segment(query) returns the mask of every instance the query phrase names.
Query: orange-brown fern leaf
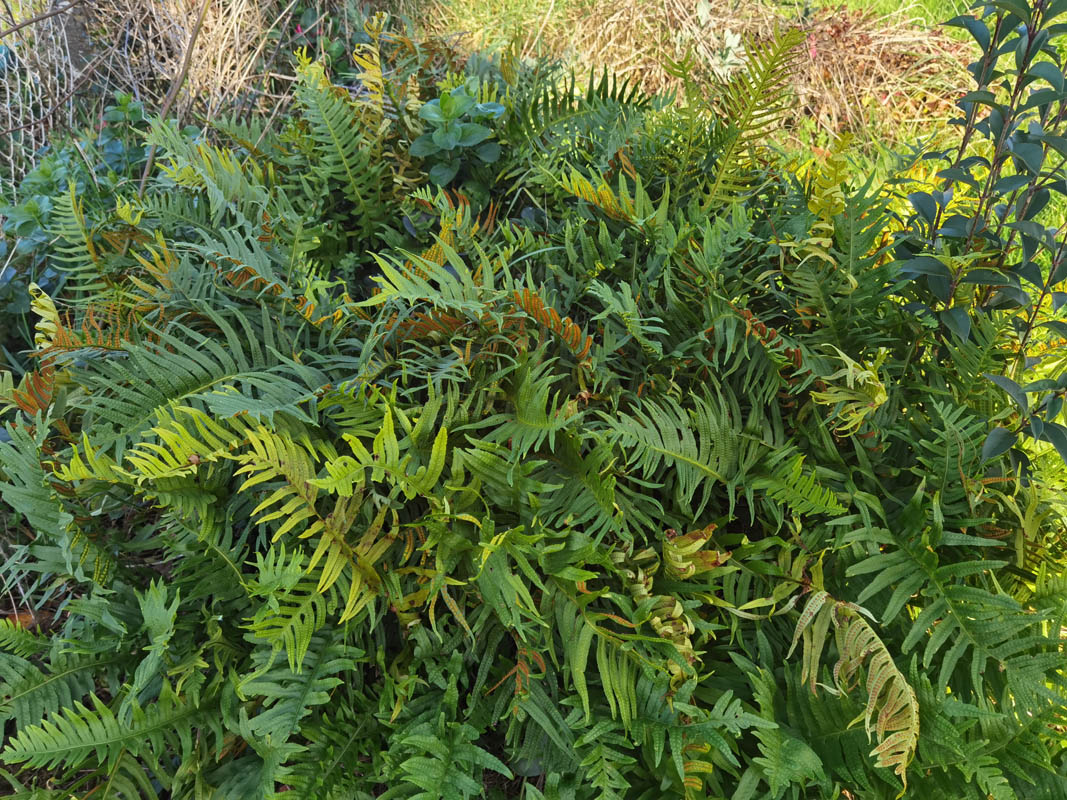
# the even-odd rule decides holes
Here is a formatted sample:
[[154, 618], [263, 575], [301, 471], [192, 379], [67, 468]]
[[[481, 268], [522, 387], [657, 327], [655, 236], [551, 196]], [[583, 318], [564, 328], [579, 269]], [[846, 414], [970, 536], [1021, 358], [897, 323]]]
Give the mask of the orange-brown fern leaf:
[[318, 305], [303, 294], [291, 302], [297, 310], [313, 327], [321, 327], [325, 322], [330, 321], [334, 324], [339, 324], [344, 318], [346, 311], [342, 308], [338, 308], [331, 312], [316, 314]]
[[33, 419], [37, 414], [48, 410], [54, 401], [55, 385], [55, 369], [50, 361], [35, 370], [25, 373], [18, 387], [12, 391], [11, 399], [16, 406]]
[[274, 239], [274, 230], [272, 224], [272, 219], [266, 210], [262, 211], [261, 232], [257, 237], [258, 241], [264, 244], [270, 244]]
[[491, 200], [486, 210], [484, 216], [480, 215], [473, 222], [471, 228], [471, 234], [481, 232], [486, 236], [491, 235], [495, 227], [496, 217], [499, 211], [499, 205], [494, 201]]
[[61, 318], [50, 346], [39, 351], [38, 355], [48, 355], [58, 352], [89, 348], [119, 351], [123, 348], [124, 344], [134, 340], [134, 333], [139, 327], [140, 319], [136, 310], [114, 302], [100, 306], [90, 305], [85, 310], [80, 325], [75, 325], [69, 315], [65, 318]]
[[618, 196], [601, 177], [595, 186], [575, 169], [570, 176], [564, 176], [561, 183], [564, 190], [598, 208], [611, 218], [630, 223], [635, 223], [637, 215], [635, 207], [630, 199], [624, 196]]
[[[442, 313], [432, 312], [416, 314], [396, 326], [398, 338], [403, 340], [416, 339], [426, 339], [436, 334], [445, 339], [449, 338], [458, 330], [468, 323], [465, 319]], [[392, 329], [392, 323], [386, 327]]]
[[539, 295], [530, 291], [528, 287], [520, 291], [514, 291], [512, 297], [517, 306], [543, 326], [557, 335], [575, 355], [580, 363], [588, 357], [593, 344], [592, 337], [585, 335], [579, 326], [569, 317], [561, 317], [555, 309], [546, 305]]
[[[275, 296], [281, 295], [287, 288], [277, 280], [269, 280], [260, 275], [254, 268], [231, 256], [224, 256], [217, 262], [209, 262], [210, 266], [218, 270], [227, 281], [238, 288], [248, 288], [259, 293], [266, 291]], [[223, 266], [221, 262], [226, 262], [233, 265], [232, 267]]]
[[624, 150], [620, 148], [608, 163], [608, 172], [605, 177], [609, 178], [619, 170], [620, 170], [632, 179], [636, 181], [637, 177], [636, 169], [626, 154]]

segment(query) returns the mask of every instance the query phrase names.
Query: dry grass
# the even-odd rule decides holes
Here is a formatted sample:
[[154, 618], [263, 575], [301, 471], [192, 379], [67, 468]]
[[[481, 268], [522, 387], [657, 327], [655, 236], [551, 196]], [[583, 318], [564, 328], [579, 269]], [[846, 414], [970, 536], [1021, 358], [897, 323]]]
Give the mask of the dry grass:
[[[0, 198], [10, 199], [14, 188], [13, 183], [31, 167], [34, 153], [46, 144], [53, 130], [68, 128], [75, 120], [75, 95], [87, 84], [86, 72], [96, 67], [85, 58], [86, 37], [82, 17], [69, 13], [50, 18], [20, 30], [0, 40], [0, 146]], [[0, 5], [0, 30], [23, 22], [46, 10], [47, 0], [4, 0]]]
[[[405, 13], [433, 34], [451, 35], [464, 30], [469, 48], [517, 42], [525, 55], [549, 55], [575, 64], [579, 69], [608, 67], [654, 91], [677, 87], [663, 68], [665, 57], [678, 58], [691, 48], [708, 75], [724, 30], [763, 40], [777, 27], [798, 26], [806, 32], [805, 56], [794, 80], [797, 99], [794, 132], [809, 141], [819, 131], [833, 138], [845, 131], [858, 132], [860, 141], [877, 139], [892, 144], [912, 137], [914, 124], [947, 114], [966, 81], [962, 66], [970, 52], [966, 46], [914, 23], [905, 10], [889, 16], [841, 8], [802, 16], [768, 0], [712, 0], [702, 23], [695, 0], [394, 0], [374, 5]], [[57, 133], [92, 119], [116, 91], [127, 92], [156, 110], [179, 71], [202, 0], [88, 0], [73, 10], [27, 26], [0, 42], [9, 49], [0, 77], [0, 196], [11, 199], [18, 180], [33, 165], [35, 152]], [[189, 73], [172, 110], [184, 119], [210, 117], [235, 106], [247, 113], [283, 109], [289, 80], [280, 66], [288, 64], [296, 0], [211, 0], [191, 57]], [[0, 0], [0, 30], [59, 4], [52, 0]], [[346, 0], [314, 0], [320, 14], [347, 21]]]
[[[0, 180], [5, 185], [0, 197], [12, 201], [18, 180], [33, 166], [36, 151], [54, 137], [80, 123], [91, 122], [116, 91], [129, 94], [157, 111], [173, 80], [179, 73], [203, 0], [88, 0], [70, 11], [37, 22], [6, 37], [0, 44], [8, 48], [0, 89]], [[192, 53], [189, 71], [170, 113], [183, 119], [210, 118], [227, 109], [272, 110], [284, 102], [289, 79], [274, 64], [287, 63], [293, 46], [287, 36], [271, 33], [291, 30], [295, 0], [211, 0]], [[0, 30], [54, 7], [46, 0], [0, 0]], [[342, 13], [343, 0], [317, 0], [322, 15]]]
[[[288, 27], [296, 0], [288, 2], [264, 2], [260, 0], [230, 0], [226, 2], [209, 2], [202, 28], [195, 42], [188, 74], [173, 108], [180, 115], [195, 113], [209, 118], [241, 101], [247, 101], [266, 78], [257, 68], [263, 58], [269, 59], [283, 42], [271, 43], [270, 32]], [[103, 78], [109, 85], [117, 87], [157, 107], [180, 68], [203, 0], [96, 0], [93, 6], [94, 37], [98, 42], [107, 43], [118, 58], [109, 59]]]
[[794, 121], [811, 136], [811, 126], [833, 138], [849, 130], [861, 140], [877, 139], [892, 144], [911, 137], [917, 123], [950, 115], [953, 101], [968, 83], [964, 65], [972, 54], [968, 46], [930, 29], [906, 8], [888, 15], [842, 7], [802, 14], [767, 0], [711, 0], [703, 23], [694, 0], [553, 0], [547, 5], [539, 0], [429, 0], [429, 6], [411, 14], [439, 33], [466, 30], [471, 48], [514, 40], [526, 54], [543, 54], [569, 61], [584, 69], [607, 67], [635, 79], [651, 91], [679, 88], [663, 68], [664, 57], [679, 59], [690, 48], [708, 75], [725, 30], [760, 40], [769, 37], [776, 28], [798, 27], [806, 33], [805, 53], [793, 82], [798, 101]]

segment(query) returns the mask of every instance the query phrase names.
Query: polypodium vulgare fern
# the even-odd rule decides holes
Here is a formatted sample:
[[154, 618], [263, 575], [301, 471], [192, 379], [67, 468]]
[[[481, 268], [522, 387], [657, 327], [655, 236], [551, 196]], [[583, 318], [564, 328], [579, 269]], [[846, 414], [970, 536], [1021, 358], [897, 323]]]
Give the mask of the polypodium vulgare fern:
[[[299, 97], [284, 126], [220, 119], [202, 136], [155, 124], [164, 169], [149, 177], [141, 201], [58, 202], [57, 252], [75, 269], [74, 292], [54, 292], [55, 314], [42, 297], [35, 377], [5, 376], [0, 579], [6, 604], [0, 622], [0, 716], [8, 727], [0, 781], [12, 791], [85, 796], [263, 798], [694, 798], [906, 798], [941, 800], [1067, 796], [1062, 658], [1064, 477], [1047, 452], [1000, 448], [1031, 408], [974, 384], [1011, 361], [1011, 322], [994, 307], [964, 335], [933, 336], [941, 321], [913, 315], [914, 283], [902, 283], [886, 252], [893, 202], [872, 180], [849, 180], [843, 156], [820, 182], [806, 182], [758, 147], [780, 109], [788, 36], [750, 49], [749, 71], [722, 97], [677, 110], [607, 77], [580, 93], [542, 65], [477, 56], [461, 64], [447, 45], [415, 42], [376, 21], [354, 65], [298, 63]], [[493, 133], [502, 150], [494, 170], [444, 193], [432, 190], [407, 156], [423, 130], [413, 108], [475, 77], [480, 99], [508, 105]], [[1059, 414], [1051, 356], [1047, 356], [1044, 396], [1041, 415]], [[829, 259], [788, 246], [814, 236]], [[804, 639], [802, 665], [789, 653]]]
[[723, 119], [721, 136], [722, 144], [714, 175], [706, 191], [706, 203], [712, 207], [731, 203], [738, 194], [751, 188], [752, 174], [746, 162], [751, 159], [755, 149], [762, 145], [768, 132], [776, 127], [786, 110], [787, 90], [786, 85], [802, 36], [799, 30], [794, 29], [778, 33], [764, 44], [746, 43], [746, 67], [722, 85], [721, 96], [714, 100]]
[[867, 696], [863, 720], [868, 737], [874, 734], [878, 743], [871, 752], [876, 766], [890, 768], [901, 779], [903, 786], [898, 798], [907, 792], [907, 768], [915, 756], [920, 733], [919, 707], [915, 692], [896, 665], [886, 646], [864, 617], [870, 613], [855, 604], [837, 601], [824, 591], [816, 591], [809, 599], [797, 624], [790, 651], [803, 639], [803, 680], [808, 682], [813, 693], [819, 678], [821, 655], [829, 628], [833, 626], [839, 659], [833, 669], [833, 677], [839, 691], [850, 692], [858, 689], [861, 675], [866, 674], [864, 689]]

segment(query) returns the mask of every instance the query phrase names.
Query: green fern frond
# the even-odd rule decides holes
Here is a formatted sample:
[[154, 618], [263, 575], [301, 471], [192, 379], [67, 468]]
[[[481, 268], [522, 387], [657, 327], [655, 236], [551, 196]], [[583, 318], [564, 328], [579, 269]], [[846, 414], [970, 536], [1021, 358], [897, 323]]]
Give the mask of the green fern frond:
[[[874, 575], [859, 595], [859, 603], [891, 589], [883, 617], [888, 622], [895, 618], [906, 604], [913, 603], [918, 611], [900, 647], [905, 654], [921, 644], [923, 669], [939, 665], [935, 683], [942, 692], [949, 687], [961, 700], [981, 696], [982, 677], [991, 662], [1015, 688], [1015, 703], [1038, 715], [1052, 698], [1044, 689], [1044, 676], [1056, 660], [1054, 639], [1041, 632], [1041, 618], [1023, 608], [1013, 597], [969, 583], [966, 579], [999, 570], [1006, 566], [1004, 561], [974, 558], [970, 560], [941, 564], [931, 550], [910, 544], [902, 546], [888, 531], [867, 531], [867, 539], [885, 545], [885, 552], [877, 553], [849, 567], [848, 576]], [[941, 534], [941, 547], [971, 545], [977, 537], [947, 531]], [[1026, 655], [1018, 654], [1021, 642], [1026, 642]], [[915, 602], [914, 597], [923, 597], [923, 603]], [[958, 667], [967, 667], [957, 676]]]
[[513, 410], [490, 416], [468, 427], [472, 429], [490, 428], [485, 441], [500, 443], [509, 443], [519, 459], [538, 449], [547, 442], [549, 450], [555, 450], [557, 435], [565, 429], [581, 422], [582, 414], [561, 401], [560, 392], [551, 393], [560, 376], [551, 374], [556, 364], [549, 360], [535, 366], [521, 366], [513, 376], [513, 388], [507, 393]]
[[619, 319], [625, 332], [633, 338], [650, 357], [661, 357], [663, 353], [663, 345], [659, 339], [667, 335], [667, 330], [657, 323], [664, 321], [657, 317], [646, 317], [642, 315], [636, 299], [629, 285], [623, 282], [614, 288], [599, 281], [593, 281], [589, 287], [589, 292], [598, 298], [605, 309], [592, 319]]
[[[761, 756], [752, 760], [769, 786], [773, 797], [781, 797], [790, 784], [804, 785], [809, 781], [825, 779], [821, 759], [805, 742], [782, 730], [781, 726], [772, 727], [758, 727], [755, 732], [760, 744]], [[776, 720], [774, 697], [776, 692], [773, 676], [766, 670], [758, 669], [748, 672], [753, 685], [754, 697], [759, 707], [761, 717], [772, 723]]]
[[8, 618], [0, 619], [0, 651], [12, 654], [20, 658], [27, 658], [37, 655], [47, 648], [48, 644], [46, 638], [26, 628], [16, 620]]
[[126, 723], [121, 722], [107, 705], [93, 693], [91, 697], [92, 709], [78, 702], [43, 720], [40, 725], [25, 728], [10, 740], [0, 755], [5, 763], [20, 764], [33, 768], [77, 767], [92, 757], [97, 764], [112, 766], [127, 753], [136, 757], [143, 753], [161, 752], [165, 741], [184, 742], [184, 750], [190, 746], [189, 733], [193, 725], [206, 723], [209, 715], [192, 704], [165, 694], [146, 710], [134, 704], [131, 719]]
[[363, 118], [364, 110], [351, 101], [347, 88], [332, 86], [321, 63], [311, 61], [306, 55], [299, 55], [295, 97], [303, 110], [315, 152], [316, 173], [310, 183], [322, 185], [327, 190], [331, 181], [338, 183], [347, 200], [353, 204], [356, 213], [352, 218], [358, 223], [367, 237], [377, 233], [387, 206], [382, 201], [383, 162], [376, 158], [368, 142], [373, 142], [378, 134], [378, 130], [368, 130]]
[[275, 542], [288, 532], [293, 531], [302, 538], [307, 538], [323, 531], [325, 524], [316, 507], [318, 489], [311, 481], [317, 476], [317, 463], [322, 455], [308, 442], [298, 442], [287, 436], [260, 427], [248, 433], [249, 451], [238, 457], [239, 468], [236, 474], [248, 476], [241, 485], [239, 491], [245, 492], [263, 483], [282, 482], [251, 511], [258, 524], [281, 520], [272, 537]]
[[344, 681], [339, 675], [357, 669], [357, 661], [364, 653], [341, 642], [343, 635], [339, 632], [318, 631], [311, 639], [298, 670], [294, 671], [285, 665], [271, 665], [275, 659], [270, 651], [257, 650], [253, 656], [254, 674], [239, 683], [237, 688], [242, 697], [264, 697], [260, 712], [250, 718], [250, 729], [255, 736], [271, 740], [275, 745], [285, 743], [298, 732], [302, 722], [315, 708], [330, 702], [332, 692]]
[[[412, 753], [400, 765], [402, 781], [423, 790], [417, 796], [428, 798], [468, 798], [483, 795], [484, 785], [473, 776], [480, 776], [487, 769], [511, 779], [513, 775], [507, 766], [477, 743], [479, 732], [471, 725], [456, 722], [446, 723], [442, 717], [436, 726], [426, 722], [411, 729], [397, 744]], [[383, 793], [382, 798], [399, 797], [399, 788]]]
[[123, 662], [121, 655], [95, 656], [57, 655], [52, 657], [42, 669], [22, 659], [13, 662], [6, 656], [0, 654], [0, 716], [2, 720], [13, 719], [18, 730], [37, 724], [49, 714], [71, 707], [95, 689], [95, 677], [100, 670], [112, 669]]
[[744, 162], [767, 138], [777, 126], [787, 111], [787, 94], [797, 48], [804, 37], [800, 30], [791, 29], [777, 34], [763, 46], [750, 41], [746, 46], [746, 67], [723, 86], [719, 112], [728, 126], [723, 135], [724, 143], [719, 153], [714, 175], [709, 184], [705, 201], [708, 206], [728, 205], [751, 187]]
[[775, 468], [772, 476], [755, 478], [750, 485], [755, 491], [765, 491], [772, 501], [786, 505], [795, 515], [832, 514], [844, 513], [845, 508], [838, 500], [832, 490], [820, 484], [813, 470], [804, 470], [804, 455], [797, 454]]
[[234, 214], [237, 220], [258, 222], [269, 201], [270, 189], [266, 172], [261, 164], [249, 154], [242, 156], [227, 148], [221, 148], [204, 141], [192, 141], [178, 130], [175, 123], [164, 123], [153, 126], [145, 140], [148, 145], [157, 147], [170, 163], [160, 160], [159, 169], [177, 185], [207, 197], [209, 213], [208, 227], [218, 227], [229, 214]]
[[246, 622], [246, 626], [252, 634], [270, 645], [274, 654], [285, 650], [290, 671], [297, 672], [304, 659], [314, 634], [325, 625], [328, 606], [327, 597], [317, 591], [314, 582], [305, 579], [305, 560], [301, 551], [295, 551], [290, 559], [282, 543], [270, 549], [266, 555], [257, 554], [258, 579], [255, 584], [254, 593], [270, 598]]
[[316, 382], [320, 376], [270, 352], [271, 341], [264, 342], [250, 330], [240, 331], [217, 314], [211, 321], [217, 330], [212, 336], [201, 333], [179, 323], [173, 323], [164, 331], [155, 331], [156, 343], [126, 344], [126, 359], [93, 362], [82, 378], [91, 391], [83, 401], [85, 410], [92, 420], [111, 424], [115, 427], [111, 435], [94, 437], [94, 443], [99, 447], [124, 449], [127, 439], [143, 433], [152, 418], [172, 404], [191, 405], [202, 404], [209, 410], [229, 416], [242, 406], [234, 402], [230, 387], [237, 387], [244, 397], [244, 406], [268, 422], [279, 408], [296, 419], [313, 422], [314, 418], [302, 404], [313, 390], [302, 382], [308, 378]]
[[48, 435], [48, 423], [39, 414], [32, 433], [25, 428], [8, 425], [6, 430], [10, 438], [8, 442], [0, 441], [0, 465], [7, 480], [0, 482], [0, 496], [10, 507], [23, 515], [35, 532], [36, 539], [31, 552], [42, 562], [37, 566], [45, 572], [47, 563], [56, 571], [79, 580], [86, 580], [82, 567], [87, 563], [91, 566], [93, 579], [106, 582], [114, 567], [113, 554], [85, 535], [76, 523], [73, 515], [67, 510], [41, 460], [42, 450]]
[[53, 258], [62, 263], [67, 275], [67, 289], [82, 297], [99, 297], [108, 291], [107, 270], [107, 258], [98, 239], [97, 225], [87, 218], [83, 199], [79, 197], [74, 181], [70, 180], [67, 192], [58, 195], [50, 223], [50, 233], [58, 238], [52, 250]]
[[732, 484], [737, 478], [736, 469], [741, 431], [729, 417], [729, 412], [720, 400], [706, 397], [693, 396], [691, 412], [684, 409], [674, 399], [666, 398], [656, 402], [646, 400], [633, 415], [619, 414], [614, 417], [604, 416], [613, 440], [623, 447], [627, 464], [640, 470], [646, 479], [672, 485], [683, 503], [692, 503], [698, 492], [703, 489], [703, 498], [697, 505], [696, 514], [710, 500], [709, 483]]
[[36, 531], [50, 538], [64, 540], [73, 528], [74, 520], [54, 491], [45, 470], [35, 455], [40, 452], [47, 435], [45, 421], [39, 417], [32, 434], [24, 427], [7, 426], [10, 442], [0, 441], [0, 463], [7, 480], [0, 484], [0, 495], [10, 507], [23, 514]]

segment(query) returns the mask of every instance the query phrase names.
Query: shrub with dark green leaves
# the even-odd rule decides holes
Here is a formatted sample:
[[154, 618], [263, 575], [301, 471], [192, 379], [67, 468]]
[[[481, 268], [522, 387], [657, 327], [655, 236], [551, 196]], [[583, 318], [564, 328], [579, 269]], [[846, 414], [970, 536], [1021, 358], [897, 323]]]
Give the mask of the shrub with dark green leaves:
[[[1010, 336], [1018, 307], [968, 307], [967, 329], [914, 261], [947, 246], [945, 236], [922, 242], [921, 221], [898, 219], [898, 188], [859, 178], [842, 152], [797, 175], [764, 146], [789, 101], [784, 85], [798, 36], [747, 44], [747, 68], [688, 107], [648, 97], [606, 76], [581, 89], [544, 65], [471, 60], [505, 112], [483, 122], [500, 148], [486, 202], [430, 181], [433, 159], [408, 161], [414, 142], [436, 130], [431, 102], [467, 83], [449, 66], [434, 93], [422, 72], [384, 69], [416, 45], [370, 20], [357, 93], [335, 87], [318, 64], [300, 61], [294, 115], [281, 133], [223, 123], [197, 144], [157, 120], [147, 138], [162, 154], [143, 199], [126, 191], [111, 208], [83, 211], [74, 192], [53, 210], [54, 259], [69, 274], [65, 312], [43, 291], [33, 294], [36, 370], [4, 390], [11, 443], [0, 443], [7, 517], [3, 575], [23, 613], [0, 624], [0, 709], [7, 732], [1, 776], [18, 797], [407, 798], [1060, 798], [1066, 795], [1063, 635], [1066, 607], [1063, 462], [1047, 443], [1021, 440], [1013, 455], [995, 430], [1025, 423], [996, 385], [1055, 341], [1039, 330], [1025, 340]], [[1014, 295], [1029, 313], [1053, 313], [1040, 291]], [[989, 22], [1020, 14], [1005, 2]]]

